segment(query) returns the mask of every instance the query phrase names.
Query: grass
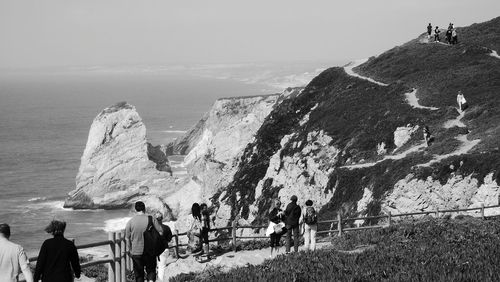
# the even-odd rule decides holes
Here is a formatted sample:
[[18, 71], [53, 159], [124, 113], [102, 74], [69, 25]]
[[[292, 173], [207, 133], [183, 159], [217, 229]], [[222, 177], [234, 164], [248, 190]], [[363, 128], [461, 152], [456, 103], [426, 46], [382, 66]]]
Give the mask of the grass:
[[[311, 252], [301, 252], [279, 257], [260, 265], [235, 268], [228, 272], [214, 271], [209, 275], [192, 273], [176, 276], [170, 281], [237, 281], [243, 278], [247, 281], [407, 281], [499, 281], [500, 274], [497, 270], [500, 264], [500, 223], [498, 219], [485, 220], [467, 217], [458, 217], [454, 220], [426, 218], [425, 220], [404, 222], [384, 229], [360, 231], [346, 234], [340, 238], [336, 237], [332, 240], [332, 247]], [[361, 245], [371, 245], [375, 247], [354, 255], [339, 250], [351, 250]]]

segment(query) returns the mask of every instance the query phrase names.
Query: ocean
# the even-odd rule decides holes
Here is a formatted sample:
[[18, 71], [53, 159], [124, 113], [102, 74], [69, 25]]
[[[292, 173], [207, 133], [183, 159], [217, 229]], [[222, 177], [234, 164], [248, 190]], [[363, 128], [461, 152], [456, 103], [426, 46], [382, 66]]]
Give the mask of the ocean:
[[[44, 232], [45, 227], [53, 218], [67, 221], [66, 237], [75, 239], [76, 245], [107, 239], [106, 231], [122, 228], [131, 214], [129, 210], [72, 210], [62, 208], [67, 193], [75, 188], [75, 179], [92, 121], [101, 110], [120, 101], [126, 101], [135, 106], [146, 126], [149, 141], [154, 144], [165, 144], [177, 137], [194, 125], [211, 106], [216, 98], [267, 94], [280, 92], [285, 85], [292, 86], [305, 84], [327, 66], [314, 63], [296, 65], [287, 68], [264, 65], [218, 65], [168, 68], [164, 67], [96, 67], [79, 69], [0, 73], [0, 222], [10, 224], [12, 233], [10, 240], [22, 244], [29, 255], [36, 255], [43, 241], [51, 236]], [[90, 253], [101, 254], [103, 249], [95, 249]]]

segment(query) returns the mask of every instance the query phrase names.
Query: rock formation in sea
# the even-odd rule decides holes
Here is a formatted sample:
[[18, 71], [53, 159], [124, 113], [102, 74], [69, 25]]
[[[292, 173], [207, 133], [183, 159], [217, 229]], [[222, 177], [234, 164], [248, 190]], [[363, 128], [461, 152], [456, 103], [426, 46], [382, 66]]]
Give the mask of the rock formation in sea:
[[131, 105], [124, 102], [104, 109], [94, 120], [91, 126], [87, 142], [76, 179], [76, 189], [69, 193], [64, 206], [79, 209], [113, 209], [129, 207], [133, 203], [138, 200], [146, 202], [148, 207], [154, 209], [162, 211], [171, 218], [170, 208], [163, 199], [168, 195], [174, 192], [176, 187], [165, 152], [165, 148], [149, 144], [146, 139], [146, 128], [135, 108]]

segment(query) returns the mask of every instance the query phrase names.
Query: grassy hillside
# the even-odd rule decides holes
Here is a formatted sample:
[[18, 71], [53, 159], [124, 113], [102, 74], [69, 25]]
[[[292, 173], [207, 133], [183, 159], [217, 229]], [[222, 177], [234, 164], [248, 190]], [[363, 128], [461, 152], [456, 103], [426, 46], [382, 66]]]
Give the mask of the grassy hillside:
[[[215, 271], [209, 276], [203, 276], [203, 281], [238, 281], [243, 277], [248, 281], [499, 281], [500, 277], [498, 270], [500, 266], [500, 223], [499, 219], [485, 220], [465, 217], [457, 220], [437, 219], [430, 218], [423, 221], [402, 223], [386, 229], [352, 232], [340, 238], [334, 237], [332, 248], [319, 250], [315, 252], [301, 252], [279, 257], [261, 265], [234, 269], [228, 272]], [[196, 273], [178, 275], [170, 281], [201, 281]], [[365, 251], [358, 253], [344, 252], [340, 250], [352, 250], [361, 245], [372, 246]]]
[[[271, 158], [281, 147], [280, 142], [285, 135], [295, 134], [288, 144], [302, 144], [294, 147], [287, 145], [281, 152], [281, 156], [299, 153], [306, 143], [309, 132], [322, 130], [333, 138], [332, 145], [342, 150], [336, 166], [364, 161], [373, 162], [382, 158], [376, 153], [377, 144], [384, 142], [389, 151], [395, 148], [393, 139], [395, 128], [409, 124], [430, 127], [435, 138], [433, 145], [399, 160], [387, 160], [370, 167], [353, 170], [338, 168], [331, 175], [326, 190], [335, 191], [329, 203], [322, 208], [320, 217], [331, 218], [341, 208], [348, 214], [355, 215], [357, 202], [361, 199], [365, 186], [373, 189], [373, 200], [369, 205], [368, 214], [378, 214], [384, 195], [393, 188], [396, 182], [411, 173], [422, 179], [429, 177], [445, 182], [450, 174], [473, 175], [481, 184], [486, 174], [493, 172], [498, 184], [500, 179], [500, 60], [489, 55], [491, 49], [500, 47], [500, 17], [491, 21], [459, 29], [460, 44], [451, 46], [435, 43], [423, 44], [417, 39], [392, 49], [358, 67], [354, 71], [390, 84], [381, 86], [347, 75], [342, 68], [330, 68], [311, 81], [302, 94], [282, 102], [268, 117], [258, 132], [254, 142], [248, 145], [241, 159], [238, 171], [229, 186], [215, 195], [212, 200], [215, 206], [224, 202], [232, 207], [232, 219], [238, 215], [248, 219], [251, 204], [258, 205], [259, 213], [253, 223], [265, 222], [265, 212], [283, 187], [274, 185], [272, 179], [266, 179], [261, 198], [254, 197], [257, 184], [265, 175]], [[469, 139], [482, 139], [468, 154], [450, 157], [428, 167], [418, 167], [414, 165], [425, 163], [436, 155], [444, 155], [455, 151], [462, 143], [454, 138], [465, 135]], [[470, 105], [462, 120], [468, 128], [443, 128], [443, 122], [457, 118], [456, 94], [459, 89], [463, 91]], [[405, 101], [405, 94], [413, 88], [418, 88], [417, 96], [421, 104], [440, 108], [435, 111], [413, 108]], [[421, 133], [412, 136], [406, 147], [422, 143]], [[303, 127], [298, 122], [316, 106], [315, 110], [311, 112], [309, 120]], [[452, 170], [449, 164], [455, 164]]]

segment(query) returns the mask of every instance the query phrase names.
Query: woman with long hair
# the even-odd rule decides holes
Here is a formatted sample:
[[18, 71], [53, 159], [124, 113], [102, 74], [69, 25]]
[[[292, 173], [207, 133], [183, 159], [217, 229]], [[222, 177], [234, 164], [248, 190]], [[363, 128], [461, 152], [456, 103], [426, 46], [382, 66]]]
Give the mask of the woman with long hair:
[[286, 229], [284, 225], [285, 216], [283, 211], [281, 208], [281, 202], [277, 199], [273, 201], [273, 202], [268, 214], [269, 220], [269, 225], [268, 229], [266, 233], [270, 238], [270, 248], [271, 246], [270, 254], [271, 258], [275, 250], [277, 255], [278, 251], [279, 253], [281, 236], [286, 233]]
[[54, 220], [45, 228], [46, 232], [53, 235], [53, 238], [45, 240], [41, 247], [37, 261], [34, 278], [34, 281], [42, 280], [42, 282], [69, 282], [73, 281], [73, 271], [76, 278], [80, 279], [81, 270], [78, 253], [74, 243], [64, 237], [64, 233], [66, 226], [66, 222], [62, 221]]
[[191, 213], [193, 218], [188, 231], [187, 230], [188, 242], [188, 248], [193, 255], [200, 255], [203, 251], [201, 241], [202, 220], [201, 213], [201, 209], [199, 203], [194, 203], [191, 209]]

